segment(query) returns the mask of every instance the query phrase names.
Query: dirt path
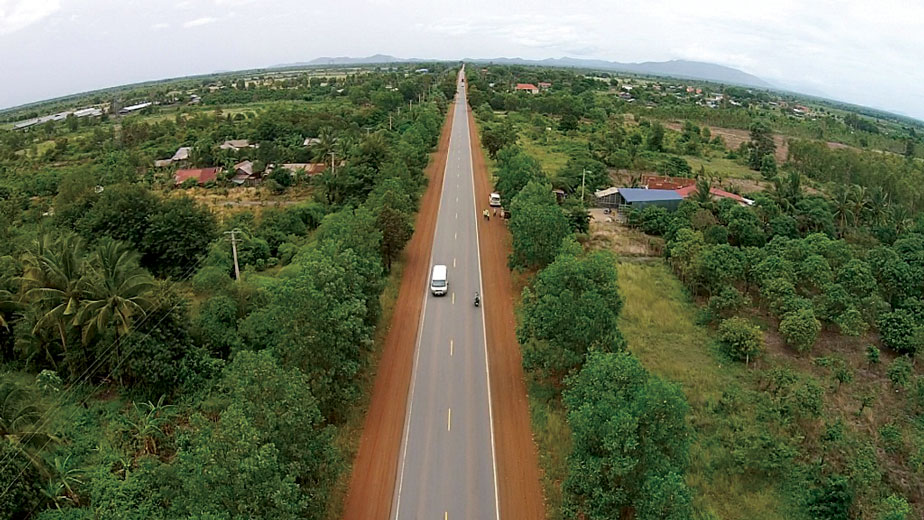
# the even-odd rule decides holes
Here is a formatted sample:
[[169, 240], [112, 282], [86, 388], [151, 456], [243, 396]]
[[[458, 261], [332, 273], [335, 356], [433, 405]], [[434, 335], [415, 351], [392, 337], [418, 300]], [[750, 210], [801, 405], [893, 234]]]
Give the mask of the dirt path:
[[[500, 218], [493, 218], [487, 222], [479, 219], [479, 234], [486, 323], [486, 337], [489, 356], [490, 380], [494, 422], [498, 488], [501, 518], [512, 519], [542, 520], [546, 518], [544, 498], [541, 488], [537, 449], [532, 434], [520, 349], [516, 339], [514, 310], [517, 296], [506, 260], [511, 249], [511, 238], [505, 222]], [[467, 108], [472, 146], [476, 199], [486, 208], [491, 186], [472, 111]]]
[[405, 248], [406, 261], [398, 295], [373, 387], [371, 401], [365, 419], [345, 504], [343, 518], [353, 520], [385, 519], [389, 517], [395, 484], [396, 470], [405, 417], [415, 343], [428, 274], [430, 253], [433, 241], [453, 116], [453, 109], [451, 105], [442, 129], [437, 151], [433, 154], [426, 170], [429, 184], [422, 198], [415, 224], [415, 232]]

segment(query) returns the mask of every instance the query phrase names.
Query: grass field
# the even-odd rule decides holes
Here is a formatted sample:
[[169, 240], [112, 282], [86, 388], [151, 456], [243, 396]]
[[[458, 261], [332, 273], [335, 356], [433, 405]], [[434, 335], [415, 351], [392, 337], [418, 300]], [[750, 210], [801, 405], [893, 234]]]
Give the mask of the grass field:
[[550, 139], [549, 144], [544, 144], [537, 141], [526, 136], [521, 133], [518, 142], [525, 152], [540, 162], [543, 172], [551, 176], [553, 176], [565, 166], [568, 160], [569, 156], [561, 144], [554, 144], [557, 142]]
[[721, 179], [737, 179], [762, 180], [760, 173], [752, 170], [746, 166], [741, 165], [730, 159], [719, 157], [708, 159], [690, 156], [683, 157], [690, 165], [694, 173], [698, 172], [701, 166], [706, 170], [708, 174], [714, 174]]
[[[625, 303], [620, 320], [620, 329], [628, 342], [629, 348], [652, 373], [681, 385], [691, 408], [690, 422], [696, 432], [690, 451], [690, 466], [687, 472], [687, 481], [693, 491], [695, 519], [764, 520], [799, 517], [797, 512], [788, 510], [777, 482], [754, 475], [743, 475], [729, 466], [734, 459], [733, 447], [724, 442], [730, 433], [723, 430], [729, 424], [720, 419], [713, 407], [728, 387], [749, 385], [752, 377], [742, 365], [726, 365], [720, 356], [712, 350], [712, 332], [695, 323], [696, 306], [680, 283], [663, 262], [641, 263], [618, 264], [621, 290]], [[535, 437], [538, 445], [550, 520], [561, 519], [561, 484], [567, 473], [567, 458], [571, 441], [564, 408], [550, 388], [528, 380], [530, 407]]]
[[711, 348], [712, 332], [695, 324], [696, 305], [689, 297], [681, 284], [664, 263], [641, 264], [621, 263], [619, 267], [620, 285], [625, 304], [620, 321], [620, 328], [628, 343], [630, 349], [652, 373], [681, 385], [691, 408], [690, 422], [697, 432], [690, 449], [691, 459], [686, 480], [693, 490], [695, 510], [701, 519], [720, 518], [724, 520], [767, 520], [792, 517], [792, 512], [786, 510], [775, 482], [749, 475], [728, 472], [733, 447], [722, 442], [723, 432], [717, 430], [727, 423], [718, 420], [717, 414], [712, 408], [727, 387], [747, 385], [751, 379], [744, 366], [726, 364]]

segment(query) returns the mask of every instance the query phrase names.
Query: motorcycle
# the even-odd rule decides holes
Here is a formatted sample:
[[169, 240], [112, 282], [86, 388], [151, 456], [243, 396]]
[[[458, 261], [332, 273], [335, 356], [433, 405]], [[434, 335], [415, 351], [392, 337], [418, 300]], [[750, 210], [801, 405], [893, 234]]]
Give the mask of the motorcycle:
[[479, 307], [480, 305], [480, 298], [478, 292], [475, 292], [474, 301], [474, 305], [475, 307]]

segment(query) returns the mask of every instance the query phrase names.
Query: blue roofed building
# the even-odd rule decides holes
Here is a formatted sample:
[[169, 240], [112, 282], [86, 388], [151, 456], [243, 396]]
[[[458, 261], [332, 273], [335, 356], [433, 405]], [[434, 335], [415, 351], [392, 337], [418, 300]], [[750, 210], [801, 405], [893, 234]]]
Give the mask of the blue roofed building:
[[608, 188], [608, 189], [595, 192], [598, 206], [607, 208], [623, 210], [629, 208], [640, 210], [648, 206], [661, 206], [673, 212], [684, 198], [674, 190], [637, 188]]

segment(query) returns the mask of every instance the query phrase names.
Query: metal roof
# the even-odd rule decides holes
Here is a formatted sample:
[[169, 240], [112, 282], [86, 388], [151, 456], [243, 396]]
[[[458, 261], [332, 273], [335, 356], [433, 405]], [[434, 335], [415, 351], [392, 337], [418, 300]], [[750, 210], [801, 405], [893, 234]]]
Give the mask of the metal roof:
[[676, 200], [681, 200], [684, 198], [674, 190], [634, 188], [619, 188], [619, 192], [627, 203]]

